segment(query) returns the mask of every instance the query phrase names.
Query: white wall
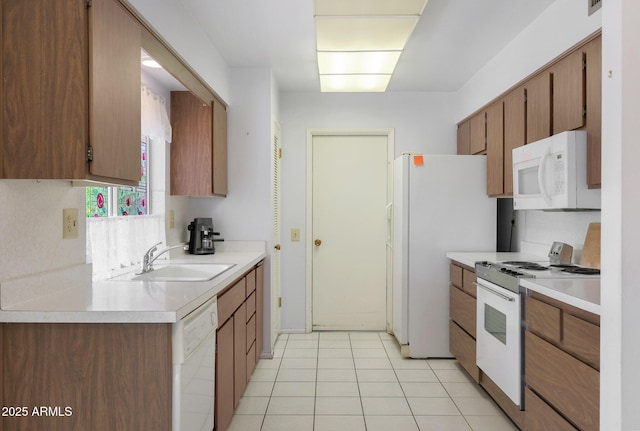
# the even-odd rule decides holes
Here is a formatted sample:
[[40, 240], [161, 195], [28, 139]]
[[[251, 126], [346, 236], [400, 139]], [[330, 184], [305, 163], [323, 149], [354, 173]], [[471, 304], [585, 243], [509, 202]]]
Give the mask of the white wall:
[[[0, 180], [0, 245], [0, 283], [11, 278], [62, 268], [73, 265], [85, 263], [85, 240], [86, 236], [85, 209], [85, 187], [72, 187], [68, 181], [43, 180]], [[77, 208], [79, 220], [78, 239], [62, 239], [62, 208]]]
[[[281, 289], [283, 298], [282, 317], [282, 327], [284, 331], [301, 331], [305, 329], [305, 286], [306, 178], [306, 147], [307, 129], [366, 129], [395, 128], [395, 150], [397, 156], [404, 151], [419, 151], [436, 154], [452, 154], [456, 152], [456, 138], [455, 95], [444, 93], [389, 93], [373, 94], [311, 93], [283, 93], [280, 100], [283, 156], [282, 161], [282, 271]], [[289, 230], [294, 227], [300, 228], [301, 242], [290, 242]]]
[[640, 114], [640, 85], [637, 78], [640, 74], [640, 59], [638, 55], [637, 42], [640, 38], [640, 3], [635, 0], [607, 0], [603, 5], [603, 156], [602, 164], [603, 184], [601, 308], [601, 355], [600, 430], [640, 430], [640, 411], [637, 406], [640, 395], [640, 371], [637, 366], [640, 350], [638, 339], [640, 320], [638, 313], [640, 306], [640, 273], [637, 269], [637, 259], [640, 254], [640, 228], [637, 222], [640, 218], [640, 201], [638, 197], [638, 186], [640, 182], [640, 148], [637, 143], [637, 125]]

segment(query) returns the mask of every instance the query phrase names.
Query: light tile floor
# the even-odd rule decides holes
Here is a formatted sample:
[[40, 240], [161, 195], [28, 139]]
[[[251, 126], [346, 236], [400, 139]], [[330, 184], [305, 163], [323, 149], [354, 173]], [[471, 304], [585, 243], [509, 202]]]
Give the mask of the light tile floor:
[[395, 339], [386, 333], [370, 332], [320, 332], [308, 334], [283, 334], [277, 339], [274, 359], [260, 360], [231, 422], [230, 431], [483, 431], [512, 431], [517, 429], [481, 388], [472, 381], [455, 360], [429, 360], [403, 359]]

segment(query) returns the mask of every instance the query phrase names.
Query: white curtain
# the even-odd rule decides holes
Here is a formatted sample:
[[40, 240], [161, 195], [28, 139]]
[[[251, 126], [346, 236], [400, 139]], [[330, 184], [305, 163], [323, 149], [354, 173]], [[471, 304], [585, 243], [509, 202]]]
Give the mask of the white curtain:
[[142, 136], [147, 136], [154, 140], [165, 141], [170, 143], [172, 139], [172, 131], [170, 122], [168, 117], [165, 99], [153, 93], [146, 85], [141, 84], [141, 124]]
[[144, 254], [150, 247], [159, 242], [166, 243], [164, 215], [148, 215], [144, 216], [135, 216], [87, 218], [87, 242], [88, 262], [93, 263], [93, 280], [108, 278], [116, 274], [120, 269], [141, 263]]

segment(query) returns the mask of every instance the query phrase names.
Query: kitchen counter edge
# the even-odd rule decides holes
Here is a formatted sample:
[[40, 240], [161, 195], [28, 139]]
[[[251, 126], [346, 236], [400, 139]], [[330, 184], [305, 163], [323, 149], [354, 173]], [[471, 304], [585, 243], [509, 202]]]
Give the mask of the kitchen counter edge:
[[[45, 323], [174, 323], [180, 320], [210, 299], [218, 295], [255, 267], [266, 258], [265, 249], [261, 251], [223, 252], [210, 256], [191, 256], [177, 260], [187, 262], [214, 262], [222, 260], [236, 265], [218, 277], [206, 282], [168, 282], [112, 281], [108, 280], [88, 282], [86, 286], [75, 287], [49, 295], [36, 297], [0, 310], [0, 322]], [[149, 296], [148, 301], [154, 299], [146, 292], [151, 286], [158, 290], [157, 296], [162, 294], [163, 299], [158, 306], [147, 304], [145, 295]], [[128, 303], [117, 296], [128, 289], [136, 299]], [[120, 304], [110, 308], [104, 304]], [[101, 302], [96, 301], [95, 297], [99, 297]]]

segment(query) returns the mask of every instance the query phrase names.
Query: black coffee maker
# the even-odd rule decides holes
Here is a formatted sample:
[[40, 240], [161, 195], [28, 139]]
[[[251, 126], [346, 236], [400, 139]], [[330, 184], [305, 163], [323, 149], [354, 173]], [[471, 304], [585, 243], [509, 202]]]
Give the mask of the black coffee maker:
[[214, 242], [219, 241], [224, 241], [223, 239], [219, 238], [214, 239], [214, 236], [219, 236], [220, 232], [214, 232], [212, 218], [195, 218], [188, 226], [188, 230], [190, 231], [189, 248], [189, 253], [198, 255], [211, 254], [215, 254]]

